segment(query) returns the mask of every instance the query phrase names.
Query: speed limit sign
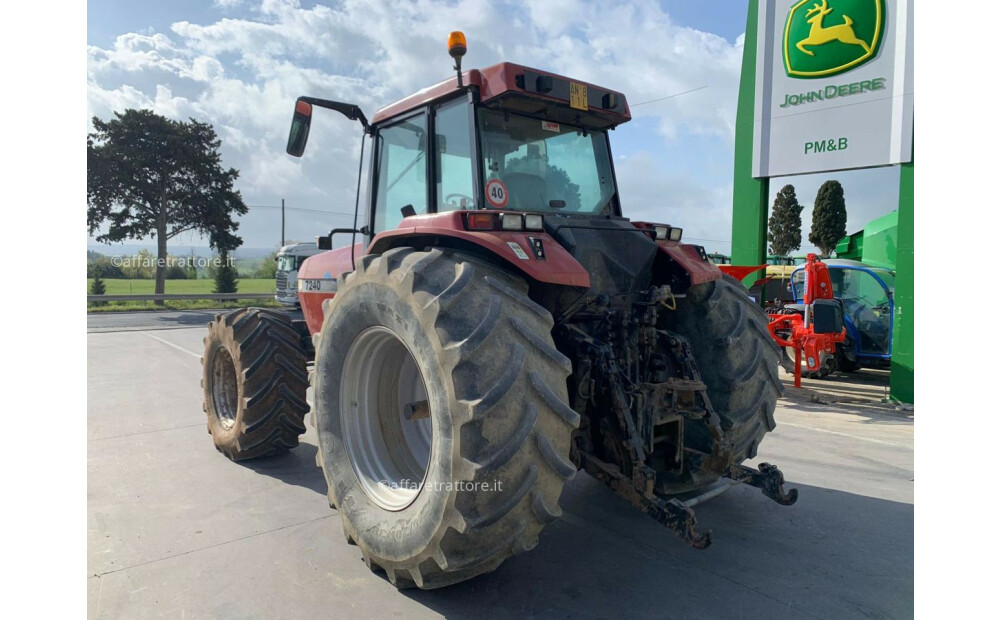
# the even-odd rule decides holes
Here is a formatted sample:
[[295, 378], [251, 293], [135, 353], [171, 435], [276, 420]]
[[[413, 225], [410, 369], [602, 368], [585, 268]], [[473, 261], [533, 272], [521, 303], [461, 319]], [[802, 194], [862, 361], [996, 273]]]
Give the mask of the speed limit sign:
[[488, 204], [495, 208], [503, 208], [507, 205], [509, 196], [507, 188], [500, 179], [491, 179], [486, 185], [485, 191]]

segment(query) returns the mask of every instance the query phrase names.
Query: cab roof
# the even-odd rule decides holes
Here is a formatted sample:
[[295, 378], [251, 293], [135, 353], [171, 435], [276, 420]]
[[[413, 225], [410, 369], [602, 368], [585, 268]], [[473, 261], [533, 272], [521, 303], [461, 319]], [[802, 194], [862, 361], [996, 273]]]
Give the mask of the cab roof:
[[[481, 102], [484, 106], [504, 109], [557, 122], [600, 129], [609, 129], [632, 119], [626, 99], [623, 93], [548, 72], [511, 63], [501, 63], [481, 69], [473, 69], [463, 72], [463, 84], [479, 88]], [[378, 110], [372, 120], [373, 126], [441, 99], [455, 95], [458, 91], [457, 75], [413, 94]], [[577, 92], [576, 103], [578, 107], [571, 107], [571, 89]], [[586, 109], [584, 111], [581, 99], [586, 96]]]
[[308, 256], [322, 252], [318, 248], [316, 242], [304, 242], [302, 243], [295, 243], [286, 245], [281, 247], [278, 253], [279, 255]]

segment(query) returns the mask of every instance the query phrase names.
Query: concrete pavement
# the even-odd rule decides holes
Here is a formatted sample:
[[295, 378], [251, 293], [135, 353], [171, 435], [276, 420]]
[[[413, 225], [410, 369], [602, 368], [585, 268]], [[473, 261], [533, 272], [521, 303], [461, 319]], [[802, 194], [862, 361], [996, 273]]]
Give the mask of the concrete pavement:
[[713, 546], [696, 552], [581, 471], [567, 486], [562, 497], [563, 518], [546, 527], [535, 550], [507, 561], [494, 573], [443, 590], [398, 592], [380, 575], [369, 573], [357, 548], [345, 544], [338, 514], [327, 507], [323, 477], [315, 465], [316, 437], [311, 425], [299, 448], [284, 456], [241, 465], [232, 463], [214, 450], [201, 407], [200, 358], [204, 319], [197, 329], [135, 330], [88, 334], [88, 615], [93, 618], [176, 617], [191, 618], [348, 617], [405, 618], [477, 617], [907, 618], [913, 615], [913, 419], [875, 408], [782, 401], [777, 412], [778, 429], [763, 442], [758, 459], [778, 464], [801, 497], [794, 507], [778, 506], [750, 487], [739, 487], [697, 508], [700, 528], [714, 530]]

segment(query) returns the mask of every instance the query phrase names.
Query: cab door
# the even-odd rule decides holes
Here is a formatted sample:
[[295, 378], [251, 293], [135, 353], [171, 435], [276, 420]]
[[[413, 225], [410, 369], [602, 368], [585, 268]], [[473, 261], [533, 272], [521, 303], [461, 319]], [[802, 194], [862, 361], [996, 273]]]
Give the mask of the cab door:
[[374, 140], [375, 144], [372, 206], [369, 225], [373, 235], [396, 228], [411, 208], [414, 214], [427, 213], [430, 202], [428, 143], [428, 124], [426, 111], [422, 111], [376, 129]]

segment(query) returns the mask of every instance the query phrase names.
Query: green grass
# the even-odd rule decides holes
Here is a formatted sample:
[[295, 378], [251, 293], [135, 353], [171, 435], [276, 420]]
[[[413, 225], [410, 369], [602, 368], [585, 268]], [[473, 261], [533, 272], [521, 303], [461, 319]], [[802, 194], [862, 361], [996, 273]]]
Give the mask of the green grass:
[[203, 300], [186, 300], [166, 301], [159, 307], [153, 301], [145, 302], [104, 302], [105, 305], [87, 304], [87, 312], [123, 312], [146, 311], [181, 310], [214, 309], [232, 309], [244, 307], [284, 307], [273, 299], [252, 299], [248, 300], [223, 301]]
[[[153, 310], [178, 310], [223, 308], [225, 309], [251, 306], [266, 307], [275, 307], [281, 305], [272, 299], [251, 299], [231, 301], [195, 300], [184, 300], [166, 301], [159, 306], [150, 301], [107, 302], [103, 305], [88, 304], [87, 308], [88, 312], [103, 312]], [[105, 279], [106, 295], [153, 294], [155, 289], [155, 280]], [[211, 279], [167, 280], [165, 284], [165, 294], [211, 294], [216, 283]], [[240, 278], [238, 282], [238, 293], [274, 293], [276, 282], [272, 279], [258, 279]], [[93, 280], [88, 279], [88, 294]]]
[[[155, 280], [105, 279], [106, 295], [153, 294], [155, 289]], [[213, 279], [192, 279], [188, 280], [165, 280], [165, 294], [209, 294], [213, 292], [215, 284]], [[247, 293], [273, 293], [275, 289], [275, 281], [271, 279], [249, 279], [239, 278], [238, 283], [238, 292]], [[87, 285], [88, 294], [93, 280], [88, 278]]]

